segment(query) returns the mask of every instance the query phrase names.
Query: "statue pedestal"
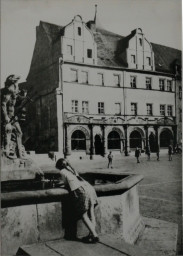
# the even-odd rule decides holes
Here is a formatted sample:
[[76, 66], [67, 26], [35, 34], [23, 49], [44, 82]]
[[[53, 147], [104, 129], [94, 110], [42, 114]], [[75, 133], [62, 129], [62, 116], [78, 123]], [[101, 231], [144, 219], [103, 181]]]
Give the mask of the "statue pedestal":
[[10, 159], [4, 156], [2, 156], [1, 159], [1, 181], [20, 180], [25, 180], [36, 179], [34, 178], [38, 175], [43, 175], [43, 174], [40, 168], [36, 165], [32, 159], [28, 159], [24, 160], [20, 159]]

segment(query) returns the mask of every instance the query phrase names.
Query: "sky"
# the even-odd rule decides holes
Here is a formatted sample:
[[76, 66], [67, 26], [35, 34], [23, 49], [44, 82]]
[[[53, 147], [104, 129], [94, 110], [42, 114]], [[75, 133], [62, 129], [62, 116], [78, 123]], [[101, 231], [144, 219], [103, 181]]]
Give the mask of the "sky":
[[160, 44], [179, 49], [182, 47], [181, 40], [181, 0], [1, 0], [1, 86], [3, 87], [7, 76], [11, 74], [21, 75], [20, 83], [26, 81], [30, 66], [36, 38], [36, 28], [39, 24], [40, 20], [63, 26], [67, 25], [71, 21], [76, 14], [81, 15], [84, 21], [93, 20], [95, 12], [95, 4], [97, 4], [97, 16], [103, 28], [126, 37], [134, 29], [139, 27], [142, 28], [146, 38], [151, 42]]

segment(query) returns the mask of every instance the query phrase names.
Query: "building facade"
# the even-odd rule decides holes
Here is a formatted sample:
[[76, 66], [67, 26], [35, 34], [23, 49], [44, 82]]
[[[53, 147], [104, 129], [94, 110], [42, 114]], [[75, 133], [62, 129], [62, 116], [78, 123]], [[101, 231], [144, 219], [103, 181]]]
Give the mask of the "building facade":
[[36, 30], [36, 42], [26, 86], [30, 93], [36, 93], [36, 100], [28, 109], [28, 130], [26, 148], [42, 154], [52, 150], [66, 156], [75, 154], [90, 155], [91, 160], [94, 155], [104, 155], [109, 151], [127, 155], [138, 146], [145, 151], [149, 147], [153, 153], [159, 148], [167, 148], [169, 144], [176, 145], [179, 138], [177, 134], [177, 105], [176, 96], [178, 83], [175, 73], [175, 59], [181, 59], [181, 52], [175, 49], [150, 43], [145, 36], [140, 28], [133, 30], [130, 35], [124, 37], [97, 27], [96, 14], [94, 21], [84, 22], [78, 14], [69, 24], [63, 27], [41, 21]]
[[175, 79], [176, 85], [176, 111], [177, 135], [177, 142], [180, 148], [181, 146], [182, 148], [182, 80], [181, 76], [182, 74], [181, 65], [180, 61], [177, 61], [177, 59], [175, 63], [176, 77], [175, 75], [176, 81]]

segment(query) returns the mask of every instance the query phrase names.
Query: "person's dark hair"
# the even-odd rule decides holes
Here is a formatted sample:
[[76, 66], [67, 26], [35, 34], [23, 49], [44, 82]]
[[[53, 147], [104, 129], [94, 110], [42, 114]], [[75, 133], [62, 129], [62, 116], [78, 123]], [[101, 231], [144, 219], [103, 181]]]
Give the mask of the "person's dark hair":
[[[64, 168], [65, 166], [66, 160], [63, 158], [62, 158], [58, 159], [58, 161], [56, 163], [55, 167], [60, 170]], [[65, 163], [64, 164], [64, 162], [65, 162]]]

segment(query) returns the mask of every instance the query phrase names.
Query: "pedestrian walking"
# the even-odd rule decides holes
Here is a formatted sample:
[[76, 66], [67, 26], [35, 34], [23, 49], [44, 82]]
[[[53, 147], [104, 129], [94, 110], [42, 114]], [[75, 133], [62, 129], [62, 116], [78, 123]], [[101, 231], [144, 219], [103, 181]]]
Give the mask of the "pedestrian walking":
[[150, 160], [150, 154], [151, 154], [149, 146], [147, 146], [146, 153], [148, 157], [148, 160]]
[[135, 151], [135, 156], [137, 160], [137, 163], [140, 163], [139, 159], [141, 152], [140, 154], [140, 149], [137, 147]]
[[112, 164], [113, 158], [112, 152], [110, 151], [108, 155], [108, 168], [111, 168], [109, 167], [113, 168]]
[[172, 150], [173, 152], [172, 147], [170, 144], [168, 148], [169, 161], [172, 161]]
[[179, 153], [178, 154], [182, 153], [182, 151], [180, 147], [179, 148], [179, 144], [177, 144], [175, 149], [175, 153]]
[[70, 197], [71, 202], [70, 202], [73, 207], [74, 211], [73, 214], [76, 218], [76, 220], [82, 219], [84, 223], [90, 232], [88, 236], [83, 238], [82, 241], [84, 242], [91, 243], [95, 243], [99, 241], [99, 238], [95, 228], [96, 224], [95, 216], [94, 212], [94, 208], [98, 203], [97, 196], [95, 191], [93, 187], [86, 181], [81, 177], [79, 175], [70, 165], [65, 159], [61, 158], [56, 163], [56, 168], [60, 170], [60, 174], [61, 176], [66, 189], [69, 191]]

